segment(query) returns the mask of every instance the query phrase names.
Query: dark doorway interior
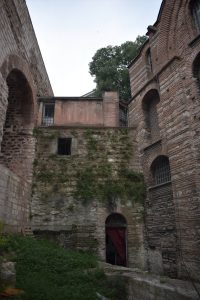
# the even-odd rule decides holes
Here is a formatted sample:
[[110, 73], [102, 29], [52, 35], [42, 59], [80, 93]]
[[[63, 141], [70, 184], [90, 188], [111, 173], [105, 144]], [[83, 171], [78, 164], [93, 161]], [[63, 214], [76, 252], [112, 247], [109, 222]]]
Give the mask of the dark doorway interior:
[[116, 214], [112, 214], [107, 218], [106, 223], [106, 262], [114, 265], [125, 266], [127, 265], [127, 259], [126, 238], [126, 221], [124, 217], [122, 215], [115, 213]]

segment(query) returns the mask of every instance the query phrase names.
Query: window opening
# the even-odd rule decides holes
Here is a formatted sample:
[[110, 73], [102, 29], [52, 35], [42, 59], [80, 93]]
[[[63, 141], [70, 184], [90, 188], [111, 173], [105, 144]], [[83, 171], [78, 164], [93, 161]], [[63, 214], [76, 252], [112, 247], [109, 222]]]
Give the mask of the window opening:
[[151, 72], [153, 71], [152, 64], [152, 60], [150, 47], [147, 51], [146, 55], [147, 59], [147, 63]]
[[192, 1], [191, 5], [192, 13], [196, 28], [198, 33], [200, 33], [200, 2], [199, 0], [195, 0], [193, 1]]
[[142, 104], [143, 106], [143, 110], [145, 118], [146, 128], [149, 134], [149, 140], [150, 138], [152, 143], [160, 138], [160, 132], [158, 116], [157, 110], [157, 106], [160, 100], [157, 90], [150, 90], [145, 96]]
[[44, 108], [43, 117], [42, 124], [48, 126], [53, 124], [54, 122], [54, 104], [52, 103], [48, 104], [44, 104]]
[[160, 184], [171, 181], [171, 177], [169, 161], [167, 157], [158, 157], [160, 158], [156, 159], [155, 164], [154, 162], [153, 172], [155, 183], [156, 184]]
[[128, 125], [128, 115], [127, 108], [122, 106], [120, 106], [119, 109], [119, 118], [120, 126], [123, 127], [127, 127]]
[[71, 155], [71, 148], [72, 138], [59, 138], [58, 141], [58, 154], [61, 155]]

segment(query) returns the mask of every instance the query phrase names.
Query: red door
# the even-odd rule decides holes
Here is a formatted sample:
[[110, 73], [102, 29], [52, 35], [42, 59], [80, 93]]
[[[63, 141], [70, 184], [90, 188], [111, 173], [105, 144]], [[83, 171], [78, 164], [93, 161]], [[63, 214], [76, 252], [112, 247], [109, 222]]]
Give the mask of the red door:
[[126, 266], [126, 228], [122, 227], [121, 228], [117, 227], [106, 227], [106, 262], [114, 265], [125, 266]]

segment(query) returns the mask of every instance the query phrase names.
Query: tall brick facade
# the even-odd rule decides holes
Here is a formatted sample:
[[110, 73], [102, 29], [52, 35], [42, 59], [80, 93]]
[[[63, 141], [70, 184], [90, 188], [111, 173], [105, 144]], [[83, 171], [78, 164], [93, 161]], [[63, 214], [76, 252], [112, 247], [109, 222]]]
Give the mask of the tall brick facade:
[[129, 66], [132, 97], [129, 107], [129, 126], [137, 125], [137, 139], [141, 163], [147, 185], [147, 196], [145, 204], [146, 237], [149, 269], [154, 272], [161, 273], [176, 277], [190, 277], [199, 281], [200, 275], [200, 168], [200, 145], [199, 140], [200, 125], [199, 120], [200, 108], [199, 62], [200, 52], [199, 17], [198, 13], [199, 1], [177, 0], [166, 0], [162, 2], [158, 18], [154, 25], [148, 27], [148, 34], [149, 38], [142, 48], [139, 54]]
[[29, 210], [30, 192], [32, 176], [32, 163], [34, 155], [34, 148], [35, 140], [32, 134], [33, 127], [36, 121], [37, 111], [37, 104], [36, 97], [39, 95], [48, 96], [52, 96], [53, 94], [32, 25], [26, 4], [24, 0], [0, 0], [0, 44], [1, 46], [0, 55], [0, 151], [0, 220], [10, 230], [16, 230], [21, 231], [26, 227], [29, 221]]

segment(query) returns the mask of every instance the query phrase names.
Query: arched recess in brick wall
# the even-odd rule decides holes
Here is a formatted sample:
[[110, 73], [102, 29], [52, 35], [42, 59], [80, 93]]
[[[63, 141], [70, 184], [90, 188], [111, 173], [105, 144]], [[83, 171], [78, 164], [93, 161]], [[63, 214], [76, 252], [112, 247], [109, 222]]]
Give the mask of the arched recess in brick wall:
[[193, 28], [194, 28], [196, 33], [200, 33], [200, 4], [199, 0], [191, 0], [189, 3], [189, 12], [191, 15], [193, 22]]
[[[171, 173], [170, 169], [169, 160], [167, 156], [160, 155], [153, 161], [150, 167], [149, 173], [152, 178], [152, 184], [149, 188], [146, 203], [146, 224], [148, 244], [151, 251], [152, 256], [156, 253], [161, 259], [159, 265], [162, 266], [163, 272], [167, 275], [171, 277], [177, 277], [177, 245], [176, 234], [175, 211], [171, 181]], [[155, 271], [155, 266], [152, 267]], [[150, 269], [151, 269], [151, 262], [150, 264]], [[151, 261], [151, 258], [148, 259]]]
[[153, 142], [159, 139], [160, 137], [160, 132], [158, 118], [157, 106], [160, 100], [159, 94], [157, 90], [155, 89], [151, 89], [151, 90], [147, 92], [142, 101], [142, 106], [145, 122], [145, 128], [148, 133], [148, 138]]
[[115, 265], [127, 266], [127, 239], [126, 234], [127, 224], [126, 220], [124, 216], [118, 213], [112, 213], [112, 214], [108, 216], [105, 223], [106, 229], [106, 262]]
[[32, 135], [32, 131], [34, 123], [34, 103], [33, 94], [30, 86], [25, 76], [21, 71], [17, 69], [11, 70], [6, 79], [6, 81], [8, 88], [8, 101], [4, 126], [3, 131], [3, 135], [1, 145], [1, 163], [2, 163], [17, 175], [18, 175], [27, 179], [30, 176], [32, 159], [32, 155], [34, 147], [34, 141]]
[[154, 160], [151, 166], [151, 176], [153, 181], [153, 185], [157, 185], [172, 181], [171, 180], [171, 174], [169, 160], [167, 156], [161, 155]]
[[193, 63], [193, 76], [197, 79], [199, 87], [200, 89], [200, 54], [199, 52], [195, 59]]

